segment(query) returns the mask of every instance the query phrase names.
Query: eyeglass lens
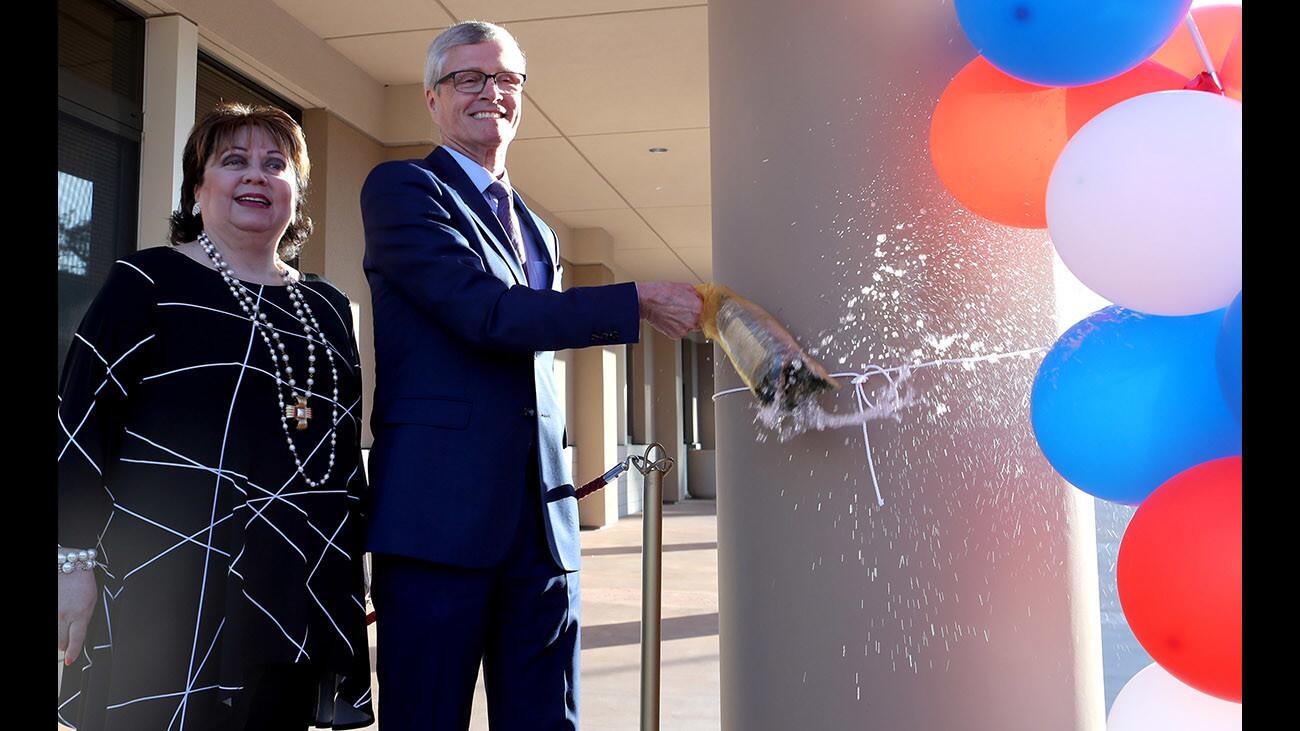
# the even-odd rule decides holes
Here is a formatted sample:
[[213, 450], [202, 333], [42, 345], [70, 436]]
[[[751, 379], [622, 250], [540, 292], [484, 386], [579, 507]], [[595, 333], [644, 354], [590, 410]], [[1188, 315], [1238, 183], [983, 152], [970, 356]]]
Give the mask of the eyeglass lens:
[[456, 89], [462, 92], [475, 93], [484, 89], [488, 78], [493, 78], [498, 89], [503, 92], [510, 93], [516, 92], [522, 87], [524, 80], [522, 75], [511, 72], [500, 72], [496, 74], [490, 75], [478, 71], [468, 70], [456, 73], [453, 78], [453, 82]]

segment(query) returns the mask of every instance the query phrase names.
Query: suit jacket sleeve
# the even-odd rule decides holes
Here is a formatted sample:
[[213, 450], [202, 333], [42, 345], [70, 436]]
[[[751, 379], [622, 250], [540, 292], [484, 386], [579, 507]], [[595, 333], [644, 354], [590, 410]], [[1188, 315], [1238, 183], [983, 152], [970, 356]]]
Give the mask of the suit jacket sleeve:
[[466, 342], [485, 349], [508, 351], [542, 351], [638, 341], [639, 307], [634, 283], [626, 283], [596, 287], [579, 287], [560, 292], [508, 285], [485, 270], [484, 264], [447, 209], [462, 205], [449, 188], [427, 169], [412, 161], [382, 163], [369, 174], [360, 196], [366, 243], [364, 266], [368, 276], [378, 276], [417, 309]]

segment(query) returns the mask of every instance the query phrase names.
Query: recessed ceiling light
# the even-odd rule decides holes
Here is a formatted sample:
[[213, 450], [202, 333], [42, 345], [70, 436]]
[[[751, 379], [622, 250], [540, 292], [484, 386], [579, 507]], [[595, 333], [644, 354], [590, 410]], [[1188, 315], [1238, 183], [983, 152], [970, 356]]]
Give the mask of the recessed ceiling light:
[[656, 154], [664, 153], [668, 152], [668, 148], [664, 147], [653, 147], [649, 148], [649, 152]]

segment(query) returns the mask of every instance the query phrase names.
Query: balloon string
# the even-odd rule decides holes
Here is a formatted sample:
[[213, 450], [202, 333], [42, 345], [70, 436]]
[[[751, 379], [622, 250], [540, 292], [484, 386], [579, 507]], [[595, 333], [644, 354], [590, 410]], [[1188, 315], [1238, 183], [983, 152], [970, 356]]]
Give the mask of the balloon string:
[[[916, 371], [921, 369], [948, 365], [991, 361], [1048, 351], [1050, 347], [1044, 346], [1006, 353], [994, 353], [989, 355], [937, 360], [888, 368], [873, 364], [868, 364], [861, 373], [853, 372], [844, 372], [829, 374], [833, 378], [849, 378], [854, 388], [855, 402], [859, 415], [864, 415], [868, 408], [875, 408], [866, 395], [865, 384], [872, 375], [883, 375], [890, 385], [895, 385], [891, 374]], [[866, 421], [864, 418], [860, 421], [864, 442], [864, 449], [878, 505], [883, 506], [884, 502], [874, 467]], [[750, 391], [749, 387], [736, 387], [717, 392], [711, 397], [714, 402], [723, 396]], [[897, 401], [897, 391], [893, 392]]]
[[1193, 16], [1189, 11], [1185, 21], [1206, 71], [1219, 89], [1223, 88], [1213, 64], [1206, 46]]

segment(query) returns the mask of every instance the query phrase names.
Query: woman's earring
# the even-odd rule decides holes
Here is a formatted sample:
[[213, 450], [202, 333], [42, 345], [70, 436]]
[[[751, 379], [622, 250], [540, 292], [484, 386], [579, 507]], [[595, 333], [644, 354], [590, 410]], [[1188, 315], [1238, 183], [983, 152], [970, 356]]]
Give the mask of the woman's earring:
[[199, 216], [201, 212], [201, 208], [200, 203], [196, 201], [193, 205], [191, 211], [193, 216]]

